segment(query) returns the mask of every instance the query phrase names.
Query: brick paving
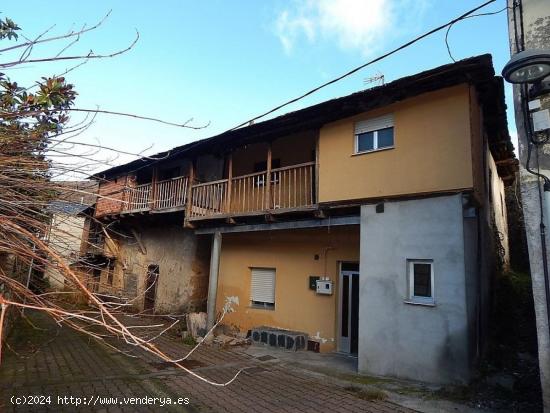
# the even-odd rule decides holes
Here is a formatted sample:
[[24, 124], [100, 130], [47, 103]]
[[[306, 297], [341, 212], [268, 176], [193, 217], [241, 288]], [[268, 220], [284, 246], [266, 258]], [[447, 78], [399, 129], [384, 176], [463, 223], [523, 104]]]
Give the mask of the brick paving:
[[[127, 357], [66, 327], [60, 328], [43, 316], [32, 314], [32, 320], [43, 329], [37, 335], [14, 343], [14, 349], [18, 355], [6, 348], [0, 371], [0, 412], [145, 412], [169, 411], [232, 412], [353, 412], [382, 413], [397, 412], [408, 413], [413, 411], [386, 401], [371, 401], [360, 398], [357, 394], [303, 371], [287, 368], [274, 361], [261, 361], [242, 352], [212, 347], [200, 347], [185, 363], [194, 372], [211, 380], [220, 381], [229, 380], [239, 369], [245, 368], [236, 381], [226, 387], [213, 387], [170, 365], [161, 362], [150, 354], [139, 354], [138, 358]], [[190, 405], [168, 406], [150, 405], [117, 405], [101, 403], [95, 397], [146, 397], [144, 396], [175, 399], [189, 397]], [[154, 341], [162, 350], [173, 356], [182, 357], [190, 349], [173, 337], [165, 335]], [[35, 405], [13, 405], [11, 396], [20, 397], [30, 395], [51, 396], [51, 404]], [[96, 400], [96, 406], [58, 405], [58, 396], [70, 396]]]

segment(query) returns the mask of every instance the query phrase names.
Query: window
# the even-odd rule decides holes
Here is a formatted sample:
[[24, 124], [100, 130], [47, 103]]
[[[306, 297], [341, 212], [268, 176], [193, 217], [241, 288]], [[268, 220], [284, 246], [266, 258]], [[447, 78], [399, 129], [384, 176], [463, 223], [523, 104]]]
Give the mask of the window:
[[251, 268], [251, 302], [252, 306], [268, 309], [274, 309], [275, 305], [275, 278], [276, 270], [273, 268]]
[[355, 126], [355, 154], [362, 153], [385, 149], [394, 147], [394, 124], [393, 115], [390, 114], [385, 116], [371, 119], [365, 121], [357, 122]]
[[426, 304], [434, 304], [434, 282], [433, 261], [429, 260], [408, 260], [409, 294], [409, 299], [411, 303]]

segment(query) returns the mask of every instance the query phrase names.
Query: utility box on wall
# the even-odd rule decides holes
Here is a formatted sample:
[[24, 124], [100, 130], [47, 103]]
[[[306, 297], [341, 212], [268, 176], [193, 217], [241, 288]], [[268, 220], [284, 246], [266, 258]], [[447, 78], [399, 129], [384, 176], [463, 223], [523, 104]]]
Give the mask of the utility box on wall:
[[317, 294], [328, 295], [332, 295], [333, 291], [333, 285], [332, 280], [323, 280], [321, 279], [316, 281], [316, 292]]

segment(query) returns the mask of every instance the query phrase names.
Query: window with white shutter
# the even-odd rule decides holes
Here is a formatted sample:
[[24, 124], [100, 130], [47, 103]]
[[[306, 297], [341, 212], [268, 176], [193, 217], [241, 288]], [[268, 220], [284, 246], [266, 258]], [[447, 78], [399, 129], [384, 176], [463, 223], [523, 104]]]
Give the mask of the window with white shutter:
[[251, 268], [251, 301], [252, 305], [264, 308], [273, 309], [275, 305], [275, 278], [276, 270], [273, 268]]
[[357, 154], [379, 150], [393, 148], [394, 146], [394, 121], [393, 114], [389, 114], [387, 115], [358, 122], [355, 125], [355, 153]]

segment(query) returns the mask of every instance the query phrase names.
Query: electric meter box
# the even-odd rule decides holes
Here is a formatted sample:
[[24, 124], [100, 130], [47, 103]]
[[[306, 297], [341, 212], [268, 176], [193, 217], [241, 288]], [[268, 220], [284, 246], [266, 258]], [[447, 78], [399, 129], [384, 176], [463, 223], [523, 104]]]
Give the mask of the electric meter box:
[[317, 280], [316, 283], [316, 292], [317, 294], [328, 295], [332, 295], [333, 291], [333, 284], [332, 280]]

